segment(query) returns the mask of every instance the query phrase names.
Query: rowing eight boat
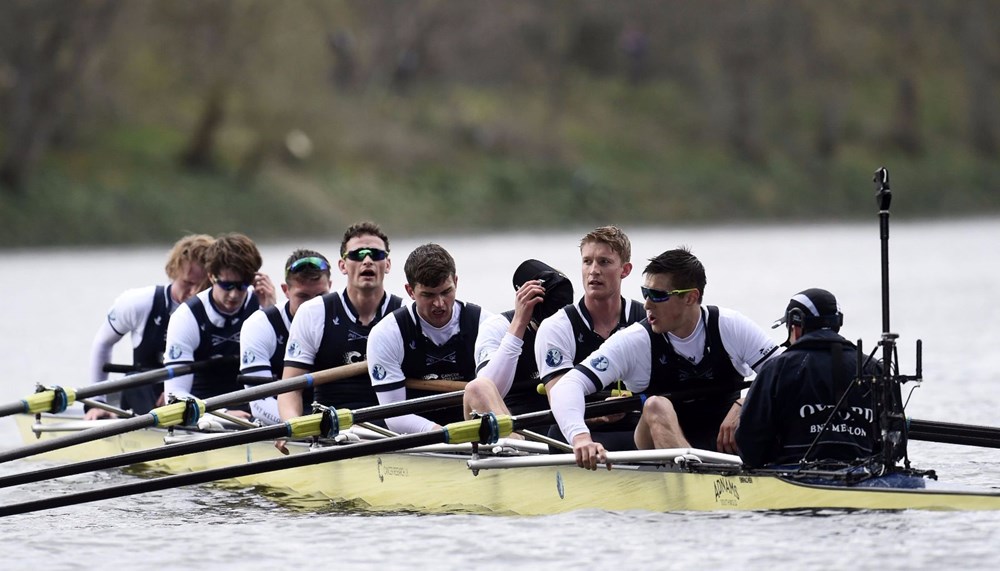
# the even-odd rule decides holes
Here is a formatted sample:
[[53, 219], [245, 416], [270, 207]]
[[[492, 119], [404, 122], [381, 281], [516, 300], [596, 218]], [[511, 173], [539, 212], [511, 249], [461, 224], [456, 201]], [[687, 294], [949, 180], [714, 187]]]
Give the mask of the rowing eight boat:
[[[581, 509], [669, 511], [844, 509], [888, 510], [909, 509], [950, 510], [1000, 510], [1000, 490], [965, 488], [911, 475], [868, 478], [857, 484], [849, 484], [845, 474], [808, 474], [795, 471], [746, 471], [737, 457], [703, 450], [683, 449], [612, 453], [613, 469], [593, 472], [577, 468], [568, 454], [548, 454], [545, 445], [505, 438], [495, 445], [479, 447], [478, 458], [473, 458], [470, 445], [440, 445], [399, 453], [378, 454], [226, 480], [225, 485], [260, 487], [296, 506], [327, 506], [381, 512], [461, 513], [543, 515]], [[175, 436], [162, 429], [146, 429], [40, 455], [44, 458], [76, 461], [151, 448], [213, 435], [193, 432]], [[153, 471], [176, 474], [247, 463], [280, 456], [269, 441], [154, 461], [145, 466]], [[90, 422], [21, 415], [16, 420], [25, 442], [91, 426]], [[354, 429], [350, 440], [379, 437], [369, 431]], [[292, 454], [308, 454], [310, 447], [305, 445], [291, 446]]]

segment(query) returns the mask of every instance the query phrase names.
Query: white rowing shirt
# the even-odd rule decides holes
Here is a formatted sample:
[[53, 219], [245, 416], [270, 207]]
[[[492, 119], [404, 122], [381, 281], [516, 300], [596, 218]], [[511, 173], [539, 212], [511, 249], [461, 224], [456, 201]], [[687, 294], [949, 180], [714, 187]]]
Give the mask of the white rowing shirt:
[[[570, 370], [578, 362], [576, 334], [565, 307], [544, 320], [540, 325], [536, 336], [534, 349], [541, 382], [548, 382], [553, 375], [560, 374]], [[629, 316], [636, 312], [637, 301], [622, 298], [621, 321], [631, 324]], [[579, 308], [580, 301], [570, 306], [569, 310], [575, 312], [586, 325], [593, 331], [593, 324]], [[586, 355], [579, 355], [581, 359]]]
[[[113, 303], [97, 333], [92, 344], [90, 364], [90, 378], [92, 383], [104, 382], [109, 374], [103, 370], [105, 364], [111, 362], [113, 348], [126, 334], [130, 335], [133, 350], [141, 344], [146, 323], [152, 308], [157, 285], [126, 290], [119, 295]], [[179, 306], [169, 295], [169, 286], [165, 286], [163, 291], [170, 314]], [[94, 396], [95, 400], [105, 401], [105, 395]]]
[[[280, 344], [284, 344], [288, 340], [279, 340], [271, 323], [263, 309], [257, 309], [243, 324], [240, 335], [241, 374], [252, 377], [273, 378], [280, 378], [282, 371], [271, 371], [271, 360]], [[250, 402], [252, 415], [266, 424], [278, 424], [282, 422], [278, 412], [277, 399], [274, 395]], [[287, 301], [278, 309], [287, 332], [291, 326], [288, 308], [289, 301]]]
[[[588, 357], [582, 360], [579, 366], [585, 367], [606, 387], [618, 380], [622, 380], [627, 389], [635, 393], [643, 392], [649, 386], [651, 370], [651, 346], [649, 333], [641, 323], [636, 323], [610, 337], [592, 356], [604, 357], [600, 359]], [[737, 311], [719, 307], [719, 331], [722, 343], [736, 371], [749, 378], [770, 358], [776, 357], [775, 343], [761, 327]], [[569, 443], [575, 435], [589, 431], [584, 423], [584, 397], [596, 391], [594, 384], [579, 370], [574, 369], [567, 372], [555, 387], [550, 398], [552, 410], [561, 429]], [[677, 354], [696, 364], [704, 358], [707, 333], [704, 317], [689, 336], [683, 339], [667, 332], [668, 340]], [[702, 315], [706, 316], [707, 308], [701, 307]]]
[[475, 348], [475, 358], [477, 375], [489, 379], [494, 382], [501, 397], [505, 397], [513, 384], [517, 366], [523, 346], [523, 339], [508, 332], [512, 321], [502, 314], [495, 314], [482, 322], [477, 336]]
[[[402, 335], [397, 320], [390, 315], [382, 319], [373, 327], [369, 336], [367, 351], [369, 373], [373, 386], [385, 385], [404, 382], [405, 378], [401, 367], [405, 354]], [[451, 320], [443, 327], [435, 328], [417, 315], [415, 301], [405, 306], [412, 317], [418, 318], [423, 335], [436, 345], [443, 345], [459, 332], [461, 305], [456, 301], [453, 308]], [[432, 430], [435, 423], [419, 415], [411, 414], [386, 419], [387, 427], [397, 433], [414, 433]], [[395, 390], [376, 392], [380, 404], [384, 405], [406, 400], [406, 391], [405, 386]], [[493, 314], [482, 308], [479, 322], [480, 326]], [[380, 367], [379, 371], [375, 371], [375, 367]]]
[[[167, 348], [164, 357], [165, 366], [177, 363], [191, 363], [195, 361], [194, 352], [201, 342], [200, 327], [189, 305], [185, 303], [180, 305], [171, 317], [167, 332]], [[174, 395], [180, 398], [194, 396], [190, 393], [193, 382], [193, 374], [188, 373], [165, 381], [164, 386], [165, 393]], [[197, 294], [203, 305], [207, 315], [212, 324], [218, 327], [225, 327], [228, 317], [217, 311], [210, 299], [212, 287]], [[252, 299], [253, 287], [247, 290], [243, 306], [240, 311], [245, 311]]]

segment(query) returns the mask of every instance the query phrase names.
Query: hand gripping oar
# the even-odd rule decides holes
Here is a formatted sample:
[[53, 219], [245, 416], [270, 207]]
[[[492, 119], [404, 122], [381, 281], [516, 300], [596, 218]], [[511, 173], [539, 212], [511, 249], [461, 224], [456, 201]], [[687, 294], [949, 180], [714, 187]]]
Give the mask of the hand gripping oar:
[[[228, 467], [171, 476], [0, 507], [1, 517], [162, 490], [229, 479], [376, 454], [395, 452], [412, 448], [436, 444], [453, 444], [473, 442], [492, 443], [518, 429], [528, 428], [553, 422], [553, 416], [549, 410], [514, 417], [489, 414], [479, 419], [452, 423], [439, 430], [397, 436], [378, 440], [331, 447], [311, 452]], [[630, 410], [641, 402], [640, 396], [598, 402], [587, 406], [587, 416], [601, 416]]]
[[354, 425], [401, 415], [427, 412], [461, 404], [464, 391], [455, 391], [395, 403], [351, 410], [347, 409], [329, 410], [292, 419], [280, 424], [199, 438], [191, 441], [167, 445], [151, 449], [132, 452], [28, 472], [0, 477], [0, 488], [135, 464], [266, 440], [289, 438], [307, 438], [313, 436], [322, 436], [330, 438]]
[[147, 414], [121, 420], [109, 421], [102, 425], [73, 434], [0, 452], [0, 462], [5, 462], [59, 449], [153, 426], [168, 427], [182, 424], [194, 425], [205, 412], [241, 404], [276, 394], [301, 389], [367, 373], [367, 362], [363, 361], [329, 369], [224, 394], [204, 400], [186, 399], [154, 409]]
[[96, 383], [78, 389], [64, 388], [57, 386], [47, 388], [39, 386], [39, 391], [18, 401], [0, 406], [0, 417], [23, 413], [32, 414], [42, 412], [61, 413], [70, 405], [79, 400], [149, 384], [187, 374], [204, 369], [234, 362], [237, 357], [222, 357], [181, 365], [169, 366], [139, 373], [113, 380]]

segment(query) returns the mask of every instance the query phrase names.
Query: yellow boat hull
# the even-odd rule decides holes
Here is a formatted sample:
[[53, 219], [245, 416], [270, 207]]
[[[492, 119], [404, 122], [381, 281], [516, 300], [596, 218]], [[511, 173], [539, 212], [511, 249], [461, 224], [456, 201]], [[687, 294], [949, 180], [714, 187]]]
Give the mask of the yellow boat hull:
[[[423, 452], [419, 453], [387, 453], [260, 474], [221, 482], [225, 485], [264, 487], [269, 495], [302, 507], [334, 506], [375, 511], [399, 512], [543, 515], [583, 509], [613, 510], [680, 511], [833, 509], [893, 510], [912, 509], [941, 510], [1000, 510], [1000, 491], [945, 488], [930, 480], [927, 488], [907, 489], [810, 485], [768, 475], [758, 475], [730, 469], [725, 473], [697, 473], [669, 465], [617, 465], [611, 470], [586, 471], [573, 466], [545, 466], [471, 471], [467, 466], [468, 455]], [[174, 474], [229, 466], [281, 456], [269, 441], [155, 461], [144, 466], [149, 469]], [[163, 446], [165, 431], [148, 429], [51, 452], [36, 457], [66, 461], [80, 461]], [[36, 441], [32, 416], [23, 415], [16, 420], [25, 443]], [[56, 438], [59, 433], [43, 432], [41, 438]], [[292, 453], [310, 453], [303, 445]]]

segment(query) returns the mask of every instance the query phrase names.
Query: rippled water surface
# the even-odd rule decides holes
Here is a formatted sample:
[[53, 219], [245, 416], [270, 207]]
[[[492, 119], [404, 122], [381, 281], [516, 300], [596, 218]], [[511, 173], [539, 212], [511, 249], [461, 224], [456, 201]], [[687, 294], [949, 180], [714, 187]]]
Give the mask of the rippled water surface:
[[[871, 569], [994, 568], [1000, 553], [1000, 513], [868, 512], [733, 513], [668, 513], [584, 511], [545, 517], [370, 515], [328, 509], [296, 510], [257, 492], [199, 486], [0, 519], [0, 559], [3, 569], [159, 568], [164, 569], [322, 567], [400, 569], [534, 568], [767, 569], [779, 564], [790, 568]], [[892, 330], [901, 334], [899, 349], [903, 371], [913, 373], [915, 339], [924, 339], [924, 384], [913, 393], [908, 413], [915, 418], [999, 426], [1000, 344], [1000, 267], [995, 246], [1000, 243], [1000, 220], [923, 223], [893, 221], [890, 246]], [[708, 268], [706, 302], [736, 308], [766, 327], [781, 314], [789, 295], [808, 287], [825, 287], [838, 295], [845, 313], [844, 335], [873, 347], [882, 326], [878, 220], [867, 224], [776, 228], [629, 229], [636, 268], [624, 284], [626, 296], [637, 297], [645, 260], [665, 249], [688, 244]], [[161, 282], [164, 248], [17, 251], [0, 253], [0, 292], [7, 302], [0, 328], [0, 402], [6, 403], [32, 391], [35, 382], [84, 385], [90, 341], [108, 306], [121, 290]], [[523, 258], [539, 258], [567, 272], [579, 289], [577, 245], [580, 233], [435, 238], [455, 255], [459, 272], [459, 297], [501, 312], [512, 304], [510, 274]], [[942, 480], [980, 486], [1000, 486], [1000, 451], [914, 441], [909, 452], [915, 467], [936, 469]], [[114, 472], [103, 472], [0, 490], [1, 505], [133, 481], [135, 476]], [[338, 236], [327, 240], [262, 245], [266, 269], [277, 281], [285, 258], [295, 247], [311, 247], [329, 254], [338, 250]], [[392, 291], [402, 294], [402, 264], [411, 249], [426, 240], [393, 241], [395, 266], [388, 281]], [[19, 445], [12, 420], [0, 419], [1, 448]], [[39, 462], [17, 461], [0, 465], [0, 476], [38, 468]], [[116, 361], [128, 361], [124, 342], [115, 350]]]

